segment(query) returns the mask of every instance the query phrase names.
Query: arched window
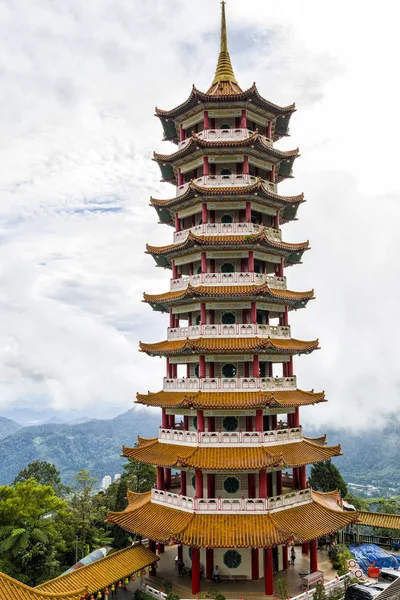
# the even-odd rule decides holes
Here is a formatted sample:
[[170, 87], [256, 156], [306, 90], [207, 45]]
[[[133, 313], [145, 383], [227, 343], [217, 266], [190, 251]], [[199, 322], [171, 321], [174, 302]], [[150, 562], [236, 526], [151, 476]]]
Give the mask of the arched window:
[[221, 170], [220, 175], [223, 177], [227, 177], [231, 175], [232, 175], [232, 173], [231, 169], [226, 169], [226, 168]]
[[221, 267], [221, 273], [233, 273], [235, 270], [235, 268], [233, 264], [231, 263], [223, 263]]
[[222, 368], [222, 373], [223, 377], [228, 378], [232, 378], [236, 377], [237, 371], [236, 365], [232, 364], [225, 364]]
[[230, 124], [226, 123], [224, 123], [220, 125], [220, 129], [223, 130], [227, 130], [231, 129], [231, 128]]
[[224, 431], [230, 432], [237, 431], [239, 424], [239, 422], [237, 418], [233, 416], [228, 416], [223, 419], [223, 423], [222, 423]]
[[221, 320], [222, 324], [226, 324], [227, 325], [236, 323], [236, 315], [232, 312], [225, 312], [227, 313], [223, 313], [222, 316]]
[[221, 217], [221, 223], [233, 223], [233, 216], [228, 214], [226, 214]]

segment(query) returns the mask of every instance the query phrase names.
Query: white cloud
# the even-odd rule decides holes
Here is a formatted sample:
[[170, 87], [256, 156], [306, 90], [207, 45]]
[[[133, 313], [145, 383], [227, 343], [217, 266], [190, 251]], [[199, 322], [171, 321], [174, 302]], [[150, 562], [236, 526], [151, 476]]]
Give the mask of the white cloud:
[[[219, 4], [212, 0], [193, 2], [159, 0], [151, 3], [97, 0], [78, 1], [23, 0], [0, 4], [0, 187], [2, 200], [0, 204], [0, 409], [23, 404], [84, 411], [108, 406], [110, 413], [130, 407], [136, 392], [160, 388], [164, 362], [137, 353], [138, 341], [162, 339], [168, 322], [141, 302], [141, 293], [167, 290], [167, 273], [156, 268], [144, 251], [145, 243], [169, 241], [172, 231], [157, 225], [157, 215], [147, 206], [150, 193], [163, 198], [174, 192], [161, 178], [151, 158], [153, 149], [167, 151], [158, 121], [153, 117], [154, 104], [169, 109], [187, 98], [192, 83], [206, 90], [214, 72], [218, 40]], [[317, 300], [292, 317], [294, 336], [321, 339], [322, 351], [295, 361], [302, 388], [326, 389], [330, 403], [307, 411], [306, 418], [343, 424], [344, 420], [367, 426], [376, 423], [377, 408], [381, 416], [399, 408], [396, 341], [398, 332], [397, 225], [399, 215], [396, 142], [400, 134], [395, 104], [398, 96], [396, 57], [399, 53], [397, 5], [386, 0], [379, 4], [362, 1], [267, 3], [261, 0], [232, 1], [227, 5], [232, 57], [239, 81], [247, 88], [255, 79], [262, 94], [278, 104], [297, 102], [298, 110], [291, 122], [292, 138], [281, 143], [284, 148], [300, 146], [302, 156], [295, 166], [296, 179], [281, 186], [281, 193], [305, 191], [309, 202], [299, 210], [299, 221], [285, 228], [285, 239], [311, 239], [313, 249], [305, 255], [304, 264], [287, 272], [292, 289], [316, 289]]]

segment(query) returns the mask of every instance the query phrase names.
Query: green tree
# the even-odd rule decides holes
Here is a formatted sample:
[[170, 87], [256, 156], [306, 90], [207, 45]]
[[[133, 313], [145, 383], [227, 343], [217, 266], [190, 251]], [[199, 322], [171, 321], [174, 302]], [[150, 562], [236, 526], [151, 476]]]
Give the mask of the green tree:
[[141, 493], [148, 492], [154, 484], [156, 480], [156, 469], [154, 466], [139, 462], [130, 458], [124, 466], [124, 472], [121, 479], [125, 478], [127, 483], [127, 487], [131, 492]]
[[52, 487], [57, 495], [62, 496], [68, 491], [68, 488], [62, 484], [60, 473], [54, 464], [44, 461], [36, 460], [30, 463], [29, 463], [27, 467], [21, 470], [14, 480], [13, 485], [15, 485], [20, 482], [23, 482], [29, 479], [33, 479], [42, 485], [48, 485]]
[[313, 464], [311, 470], [309, 480], [310, 486], [315, 490], [323, 492], [329, 492], [338, 489], [340, 492], [343, 499], [347, 494], [347, 486], [340, 473], [337, 467], [332, 462], [330, 458], [328, 460], [318, 463]]
[[61, 539], [56, 523], [56, 519], [59, 514], [65, 516], [68, 512], [68, 504], [63, 500], [58, 498], [51, 487], [40, 485], [34, 478], [18, 483], [14, 486], [0, 486], [0, 556], [2, 567], [8, 574], [34, 586], [58, 573], [57, 546]]

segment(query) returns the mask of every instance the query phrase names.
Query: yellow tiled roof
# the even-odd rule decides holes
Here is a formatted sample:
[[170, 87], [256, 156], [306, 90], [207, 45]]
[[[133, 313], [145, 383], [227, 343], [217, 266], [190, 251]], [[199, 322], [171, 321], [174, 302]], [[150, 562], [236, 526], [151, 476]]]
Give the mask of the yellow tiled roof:
[[306, 440], [284, 444], [269, 446], [241, 447], [216, 447], [186, 446], [182, 444], [159, 443], [157, 438], [150, 440], [146, 440], [143, 446], [143, 440], [139, 437], [139, 446], [132, 448], [123, 447], [123, 456], [149, 464], [167, 467], [187, 467], [218, 471], [232, 471], [268, 468], [275, 466], [288, 467], [300, 466], [322, 461], [340, 455], [341, 451], [340, 445], [336, 446], [320, 446]]
[[80, 587], [87, 586], [89, 595], [110, 585], [114, 582], [122, 579], [156, 562], [159, 558], [145, 546], [139, 545], [128, 547], [119, 551], [112, 553], [105, 557], [40, 585], [36, 589], [50, 594], [54, 597], [58, 595]]
[[180, 340], [168, 340], [156, 343], [149, 344], [140, 342], [140, 350], [151, 355], [177, 355], [189, 352], [205, 353], [210, 352], [226, 354], [228, 353], [264, 351], [269, 351], [283, 353], [295, 353], [310, 352], [318, 348], [318, 340], [306, 341], [291, 339], [259, 338], [256, 337], [252, 338], [203, 338]]
[[0, 596], [1, 600], [55, 600], [59, 598], [65, 600], [80, 600], [87, 592], [87, 587], [82, 587], [79, 589], [75, 589], [66, 593], [55, 593], [43, 592], [37, 588], [33, 588], [22, 583], [0, 572]]
[[186, 545], [205, 547], [268, 547], [286, 543], [290, 541], [303, 542], [334, 532], [355, 521], [357, 517], [355, 513], [349, 513], [336, 508], [332, 509], [321, 502], [318, 494], [313, 498], [313, 502], [273, 513], [247, 514], [203, 514], [189, 513], [150, 502], [150, 494], [147, 494], [147, 504], [140, 503], [139, 509], [135, 503], [131, 504], [122, 513], [108, 513], [110, 521], [119, 525], [128, 531], [160, 541], [167, 541], [172, 538]]
[[274, 299], [285, 301], [299, 301], [312, 299], [314, 295], [314, 290], [303, 292], [299, 292], [284, 290], [272, 289], [267, 284], [259, 285], [215, 286], [193, 286], [189, 284], [187, 288], [183, 290], [167, 292], [166, 293], [153, 295], [149, 294], [144, 294], [144, 301], [149, 303], [172, 302], [179, 300], [185, 300], [192, 297], [200, 298], [205, 297], [219, 298], [223, 299], [228, 298], [261, 296], [264, 298], [270, 297]]
[[400, 515], [398, 514], [376, 513], [364, 511], [358, 511], [358, 521], [360, 525], [364, 525], [374, 527], [384, 528], [391, 529], [396, 529], [400, 530]]
[[170, 408], [179, 408], [188, 407], [210, 409], [221, 409], [232, 408], [236, 409], [247, 408], [261, 408], [267, 406], [294, 407], [314, 404], [326, 401], [324, 392], [309, 392], [298, 389], [296, 390], [286, 390], [267, 392], [260, 391], [252, 392], [238, 392], [234, 393], [228, 392], [169, 392], [161, 391], [156, 393], [138, 394], [136, 403], [150, 406]]
[[295, 252], [309, 249], [309, 241], [297, 243], [291, 243], [279, 241], [269, 237], [267, 232], [264, 228], [259, 233], [246, 235], [235, 235], [205, 236], [197, 235], [190, 231], [185, 240], [181, 242], [159, 247], [147, 244], [146, 249], [149, 253], [157, 256], [166, 254], [194, 246], [223, 246], [225, 249], [230, 247], [247, 246], [263, 243], [269, 247], [290, 252]]

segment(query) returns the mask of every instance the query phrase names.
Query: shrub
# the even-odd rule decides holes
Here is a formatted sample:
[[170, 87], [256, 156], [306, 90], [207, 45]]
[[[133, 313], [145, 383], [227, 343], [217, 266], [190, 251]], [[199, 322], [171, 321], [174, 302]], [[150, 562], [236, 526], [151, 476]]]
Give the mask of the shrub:
[[172, 582], [168, 580], [163, 580], [162, 585], [163, 592], [168, 596], [172, 591]]
[[166, 600], [180, 600], [180, 598], [178, 594], [171, 592], [170, 591], [167, 595], [167, 596]]
[[287, 580], [283, 578], [280, 578], [276, 580], [276, 586], [280, 600], [286, 600], [288, 597], [289, 593]]

